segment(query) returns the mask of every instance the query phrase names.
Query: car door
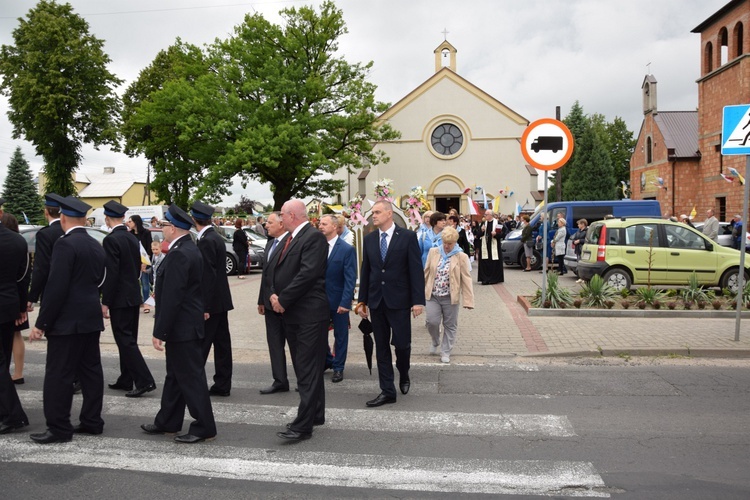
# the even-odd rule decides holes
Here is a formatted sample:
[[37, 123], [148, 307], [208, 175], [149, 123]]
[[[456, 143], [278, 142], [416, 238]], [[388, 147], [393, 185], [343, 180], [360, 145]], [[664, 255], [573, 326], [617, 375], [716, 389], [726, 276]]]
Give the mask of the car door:
[[708, 250], [707, 239], [686, 226], [676, 225], [664, 225], [665, 240], [668, 248], [667, 259], [667, 284], [687, 285], [689, 277], [695, 272], [700, 283], [708, 285], [717, 283], [717, 260], [716, 253]]
[[635, 284], [664, 283], [667, 278], [667, 262], [666, 249], [661, 246], [661, 240], [658, 230], [658, 223], [637, 223], [624, 228], [624, 243], [622, 241], [623, 261], [627, 262], [632, 272]]

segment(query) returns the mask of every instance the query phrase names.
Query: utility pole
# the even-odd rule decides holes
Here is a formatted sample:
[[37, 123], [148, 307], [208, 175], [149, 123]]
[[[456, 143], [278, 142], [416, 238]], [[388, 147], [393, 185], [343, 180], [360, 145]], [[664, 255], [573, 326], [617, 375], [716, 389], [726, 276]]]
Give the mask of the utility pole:
[[[558, 202], [562, 201], [562, 171], [563, 167], [558, 168], [555, 174], [556, 200]], [[560, 121], [561, 117], [561, 111], [560, 106], [556, 106], [556, 110], [555, 115], [556, 120]]]

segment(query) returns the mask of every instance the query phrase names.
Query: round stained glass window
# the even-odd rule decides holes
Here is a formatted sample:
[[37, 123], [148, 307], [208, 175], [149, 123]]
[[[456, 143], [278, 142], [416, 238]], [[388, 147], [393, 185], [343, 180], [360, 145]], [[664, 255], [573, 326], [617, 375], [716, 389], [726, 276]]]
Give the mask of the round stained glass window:
[[444, 156], [452, 156], [459, 152], [463, 145], [464, 139], [462, 132], [455, 124], [445, 123], [436, 127], [431, 136], [431, 143], [432, 147], [437, 154]]

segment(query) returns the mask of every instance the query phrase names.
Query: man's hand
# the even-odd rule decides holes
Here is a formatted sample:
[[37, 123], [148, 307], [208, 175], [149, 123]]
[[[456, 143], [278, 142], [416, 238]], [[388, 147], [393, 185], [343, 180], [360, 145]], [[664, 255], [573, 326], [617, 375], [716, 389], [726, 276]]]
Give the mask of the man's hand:
[[37, 328], [38, 327], [33, 327], [29, 335], [29, 341], [30, 343], [35, 340], [41, 340], [41, 339], [44, 335], [44, 331]]
[[162, 351], [165, 349], [164, 348], [162, 344], [162, 340], [155, 337], [152, 337], [152, 343], [154, 348], [158, 351]]
[[210, 317], [210, 313], [206, 312], [204, 314], [204, 321], [207, 321]]
[[265, 306], [262, 304], [261, 304], [257, 306], [258, 314], [263, 315], [265, 314]]
[[423, 306], [419, 305], [416, 305], [412, 307], [413, 317], [415, 318], [422, 314], [423, 310]]
[[364, 319], [367, 319], [368, 315], [368, 309], [366, 304], [359, 302], [355, 308], [355, 313], [357, 314]]
[[341, 306], [339, 306], [337, 310], [337, 314], [345, 314], [349, 312], [351, 310]]
[[25, 322], [27, 319], [27, 313], [25, 312], [21, 312], [18, 317], [15, 321], [15, 325], [18, 326]]
[[27, 302], [27, 312], [32, 312], [34, 309], [34, 303], [32, 302]]
[[285, 310], [280, 304], [277, 293], [270, 296], [270, 301], [273, 309], [275, 313], [283, 314]]
[[103, 318], [108, 319], [110, 318], [109, 311], [109, 307], [105, 305], [103, 305], [101, 306]]

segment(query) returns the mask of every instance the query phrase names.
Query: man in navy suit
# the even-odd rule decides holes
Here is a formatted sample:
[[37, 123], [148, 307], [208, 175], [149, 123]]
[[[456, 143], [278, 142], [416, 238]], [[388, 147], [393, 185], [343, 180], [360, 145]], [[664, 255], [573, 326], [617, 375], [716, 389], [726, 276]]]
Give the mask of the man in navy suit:
[[170, 244], [169, 251], [157, 274], [156, 314], [154, 324], [152, 343], [155, 349], [163, 351], [166, 342], [166, 374], [160, 408], [152, 424], [144, 424], [140, 427], [148, 434], [177, 433], [182, 429], [186, 405], [194, 421], [190, 424], [188, 433], [175, 436], [175, 442], [190, 444], [198, 443], [216, 437], [216, 426], [206, 379], [203, 347], [205, 312], [201, 283], [204, 261], [201, 253], [191, 238], [189, 230], [193, 223], [192, 217], [173, 203], [165, 214], [166, 220], [162, 222], [164, 237]]
[[278, 432], [277, 436], [294, 442], [311, 438], [314, 425], [323, 425], [325, 418], [325, 398], [323, 377], [329, 320], [328, 303], [325, 288], [325, 277], [327, 257], [327, 244], [324, 236], [309, 223], [305, 205], [299, 200], [289, 200], [282, 206], [281, 215], [284, 226], [290, 233], [281, 249], [275, 266], [271, 271], [271, 287], [269, 301], [273, 311], [281, 315], [298, 383], [300, 402], [296, 419], [288, 425], [286, 431]]
[[335, 344], [334, 349], [334, 355], [329, 351], [326, 358], [326, 366], [331, 366], [333, 370], [332, 383], [342, 382], [347, 354], [349, 331], [349, 312], [353, 301], [356, 278], [356, 252], [354, 248], [338, 236], [338, 218], [331, 214], [320, 217], [319, 229], [328, 242], [328, 256], [325, 280], [326, 291], [328, 299], [331, 320], [333, 324]]
[[[66, 234], [55, 243], [50, 264], [49, 278], [43, 292], [43, 300], [35, 325], [30, 334], [30, 340], [37, 340], [44, 336], [48, 339], [43, 395], [44, 412], [48, 429], [43, 433], [30, 434], [30, 438], [39, 444], [45, 444], [70, 441], [73, 433], [102, 434], [104, 422], [101, 417], [103, 401], [103, 375], [99, 344], [100, 333], [104, 328], [99, 290], [105, 274], [105, 252], [101, 245], [87, 233], [84, 227], [86, 214], [91, 207], [79, 199], [69, 196], [60, 200], [62, 228]], [[80, 424], [73, 428], [70, 418], [73, 395], [73, 383], [76, 376], [80, 380], [83, 398], [80, 414]]]
[[363, 243], [363, 260], [361, 266], [358, 304], [355, 310], [362, 318], [367, 318], [369, 308], [373, 328], [381, 394], [366, 403], [369, 408], [397, 402], [394, 381], [394, 374], [390, 345], [395, 347], [396, 365], [400, 375], [399, 386], [402, 394], [407, 394], [410, 387], [409, 375], [411, 344], [411, 323], [410, 312], [417, 318], [423, 311], [425, 300], [425, 284], [420, 249], [415, 232], [396, 226], [393, 220], [393, 209], [390, 202], [379, 200], [372, 208], [372, 222], [379, 229], [365, 236]]
[[33, 311], [34, 306], [40, 299], [48, 278], [50, 270], [50, 262], [54, 244], [63, 236], [64, 232], [60, 224], [60, 201], [64, 198], [54, 193], [47, 193], [45, 197], [44, 215], [48, 222], [48, 226], [43, 227], [37, 232], [30, 289], [28, 295], [27, 312]]

